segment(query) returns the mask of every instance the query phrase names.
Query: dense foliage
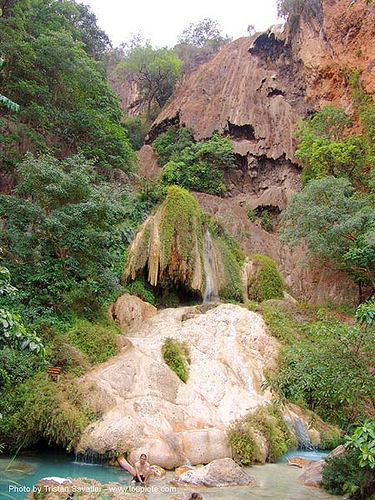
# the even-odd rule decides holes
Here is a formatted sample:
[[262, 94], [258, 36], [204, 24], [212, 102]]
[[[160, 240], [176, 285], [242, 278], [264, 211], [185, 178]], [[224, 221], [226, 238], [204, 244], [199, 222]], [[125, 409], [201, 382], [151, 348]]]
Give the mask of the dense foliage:
[[315, 115], [300, 122], [297, 132], [300, 139], [296, 154], [304, 166], [302, 179], [305, 184], [311, 179], [320, 178], [331, 175], [336, 177], [345, 176], [357, 185], [361, 185], [366, 179], [365, 168], [371, 162], [366, 147], [365, 135], [349, 136], [349, 132], [353, 122], [353, 117], [340, 108], [331, 105], [325, 107]]
[[188, 73], [192, 71], [201, 64], [206, 62], [214, 57], [221, 47], [231, 39], [224, 35], [218, 23], [214, 20], [206, 18], [194, 23], [190, 23], [178, 38], [178, 42], [174, 49], [179, 58], [183, 61], [183, 72]]
[[349, 498], [363, 500], [374, 497], [375, 491], [375, 421], [371, 420], [356, 428], [352, 435], [347, 437], [346, 452], [338, 456], [328, 459], [326, 464], [323, 469], [323, 479], [322, 484], [325, 489], [331, 493], [342, 495], [349, 495]]
[[79, 313], [93, 314], [110, 294], [119, 290], [119, 271], [115, 267], [115, 263], [122, 260], [122, 252], [131, 235], [131, 228], [126, 219], [129, 208], [129, 193], [105, 182], [100, 182], [92, 164], [79, 155], [60, 161], [50, 156], [35, 158], [30, 155], [16, 168], [20, 181], [12, 195], [0, 195], [0, 215], [3, 221], [3, 229], [0, 236], [4, 254], [4, 261], [12, 273], [16, 286], [22, 287], [19, 303], [23, 305], [30, 321], [41, 319], [45, 321], [75, 311]]
[[98, 59], [110, 42], [104, 33], [97, 27], [95, 17], [86, 6], [77, 4], [74, 0], [53, 1], [47, 0], [31, 0], [25, 5], [21, 2], [11, 2], [4, 7], [0, 22], [0, 54], [4, 54], [5, 63], [0, 74], [2, 91], [10, 99], [21, 106], [20, 113], [12, 114], [4, 107], [0, 107], [0, 138], [2, 145], [0, 159], [4, 167], [14, 167], [25, 152], [53, 152], [61, 157], [77, 152], [84, 154], [102, 168], [119, 168], [129, 171], [136, 160], [120, 121], [121, 113], [117, 98], [110, 89], [106, 80], [102, 64]]
[[[302, 192], [294, 197], [282, 215], [283, 228], [281, 234], [282, 240], [293, 246], [304, 242], [311, 256], [316, 257], [346, 271], [358, 282], [368, 284], [375, 290], [374, 206], [372, 196], [365, 196], [358, 193], [346, 178], [325, 177], [321, 179], [309, 182]], [[371, 190], [374, 188], [371, 181]]]
[[306, 406], [317, 413], [320, 417], [329, 422], [347, 428], [349, 424], [367, 416], [375, 415], [375, 382], [372, 373], [373, 361], [375, 354], [373, 339], [374, 334], [372, 328], [364, 328], [357, 325], [351, 326], [323, 316], [320, 321], [305, 326], [305, 337], [282, 349], [279, 359], [279, 371], [271, 381], [271, 385], [275, 391], [291, 401]]
[[281, 276], [273, 259], [265, 255], [256, 254], [248, 256], [253, 263], [254, 271], [252, 275], [248, 280], [247, 287], [247, 293], [249, 300], [260, 302], [271, 299], [278, 298], [283, 298], [284, 284]]
[[236, 167], [232, 142], [226, 138], [220, 137], [216, 132], [210, 139], [195, 143], [190, 132], [187, 128], [183, 127], [177, 130], [170, 128], [153, 142], [153, 147], [157, 151], [159, 165], [163, 167], [161, 178], [165, 185], [175, 184], [188, 189], [214, 194], [223, 195], [226, 190], [224, 179], [224, 169]]

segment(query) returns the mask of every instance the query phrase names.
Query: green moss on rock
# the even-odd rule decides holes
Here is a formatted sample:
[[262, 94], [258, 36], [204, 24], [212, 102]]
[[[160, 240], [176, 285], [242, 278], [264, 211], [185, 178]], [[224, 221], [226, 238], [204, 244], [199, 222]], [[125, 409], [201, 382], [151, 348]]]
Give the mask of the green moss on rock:
[[[249, 414], [241, 419], [237, 420], [230, 428], [228, 434], [229, 442], [232, 448], [233, 458], [239, 463], [243, 465], [248, 465], [255, 463], [273, 462], [290, 448], [296, 445], [296, 441], [285, 422], [279, 409], [274, 405], [268, 405], [258, 408], [253, 414]], [[261, 446], [266, 446], [266, 454], [261, 452]]]

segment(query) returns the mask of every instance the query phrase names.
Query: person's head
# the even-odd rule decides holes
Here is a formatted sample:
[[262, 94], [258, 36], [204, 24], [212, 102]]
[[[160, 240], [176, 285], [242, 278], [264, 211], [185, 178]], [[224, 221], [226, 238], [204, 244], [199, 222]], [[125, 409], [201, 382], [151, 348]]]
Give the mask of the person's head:
[[202, 496], [199, 493], [193, 492], [191, 495], [189, 500], [202, 500]]
[[147, 460], [147, 455], [145, 454], [141, 454], [140, 457], [140, 462], [141, 464], [145, 464]]

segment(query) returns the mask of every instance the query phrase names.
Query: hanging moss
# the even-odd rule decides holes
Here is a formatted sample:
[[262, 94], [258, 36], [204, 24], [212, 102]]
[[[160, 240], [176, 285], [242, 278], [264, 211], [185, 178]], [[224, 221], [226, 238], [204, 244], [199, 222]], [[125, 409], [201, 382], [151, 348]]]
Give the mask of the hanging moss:
[[273, 259], [267, 256], [259, 254], [255, 254], [248, 257], [254, 264], [255, 270], [248, 280], [248, 299], [260, 302], [271, 299], [283, 298], [284, 283], [282, 278]]
[[[150, 285], [164, 297], [176, 291], [180, 303], [185, 301], [184, 293], [192, 297], [197, 293], [202, 297], [206, 286], [206, 272], [209, 276], [213, 294], [229, 301], [241, 301], [243, 296], [241, 277], [241, 269], [245, 257], [236, 239], [223, 229], [220, 223], [202, 211], [196, 199], [184, 188], [169, 185], [165, 200], [140, 228], [130, 247], [123, 281], [135, 280], [143, 273]], [[205, 247], [208, 240], [211, 251], [209, 258], [205, 254]]]
[[[162, 270], [169, 266], [169, 274], [173, 278], [173, 272], [178, 265], [187, 274], [192, 271], [190, 267], [194, 262], [194, 239], [197, 237], [200, 254], [202, 250], [203, 236], [202, 220], [201, 222], [202, 211], [196, 199], [186, 190], [177, 186], [171, 186], [167, 188], [167, 196], [163, 206], [163, 214], [160, 233], [162, 248]], [[174, 250], [178, 253], [175, 257], [176, 262], [171, 261], [171, 255]]]

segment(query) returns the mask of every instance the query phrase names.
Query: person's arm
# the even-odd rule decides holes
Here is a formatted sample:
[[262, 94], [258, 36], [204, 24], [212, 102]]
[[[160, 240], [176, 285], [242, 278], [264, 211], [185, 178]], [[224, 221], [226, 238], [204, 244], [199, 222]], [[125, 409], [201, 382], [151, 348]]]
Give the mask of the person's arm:
[[144, 484], [147, 485], [152, 471], [151, 472], [151, 468], [149, 464], [147, 464], [147, 467], [144, 474], [145, 480], [144, 479]]

